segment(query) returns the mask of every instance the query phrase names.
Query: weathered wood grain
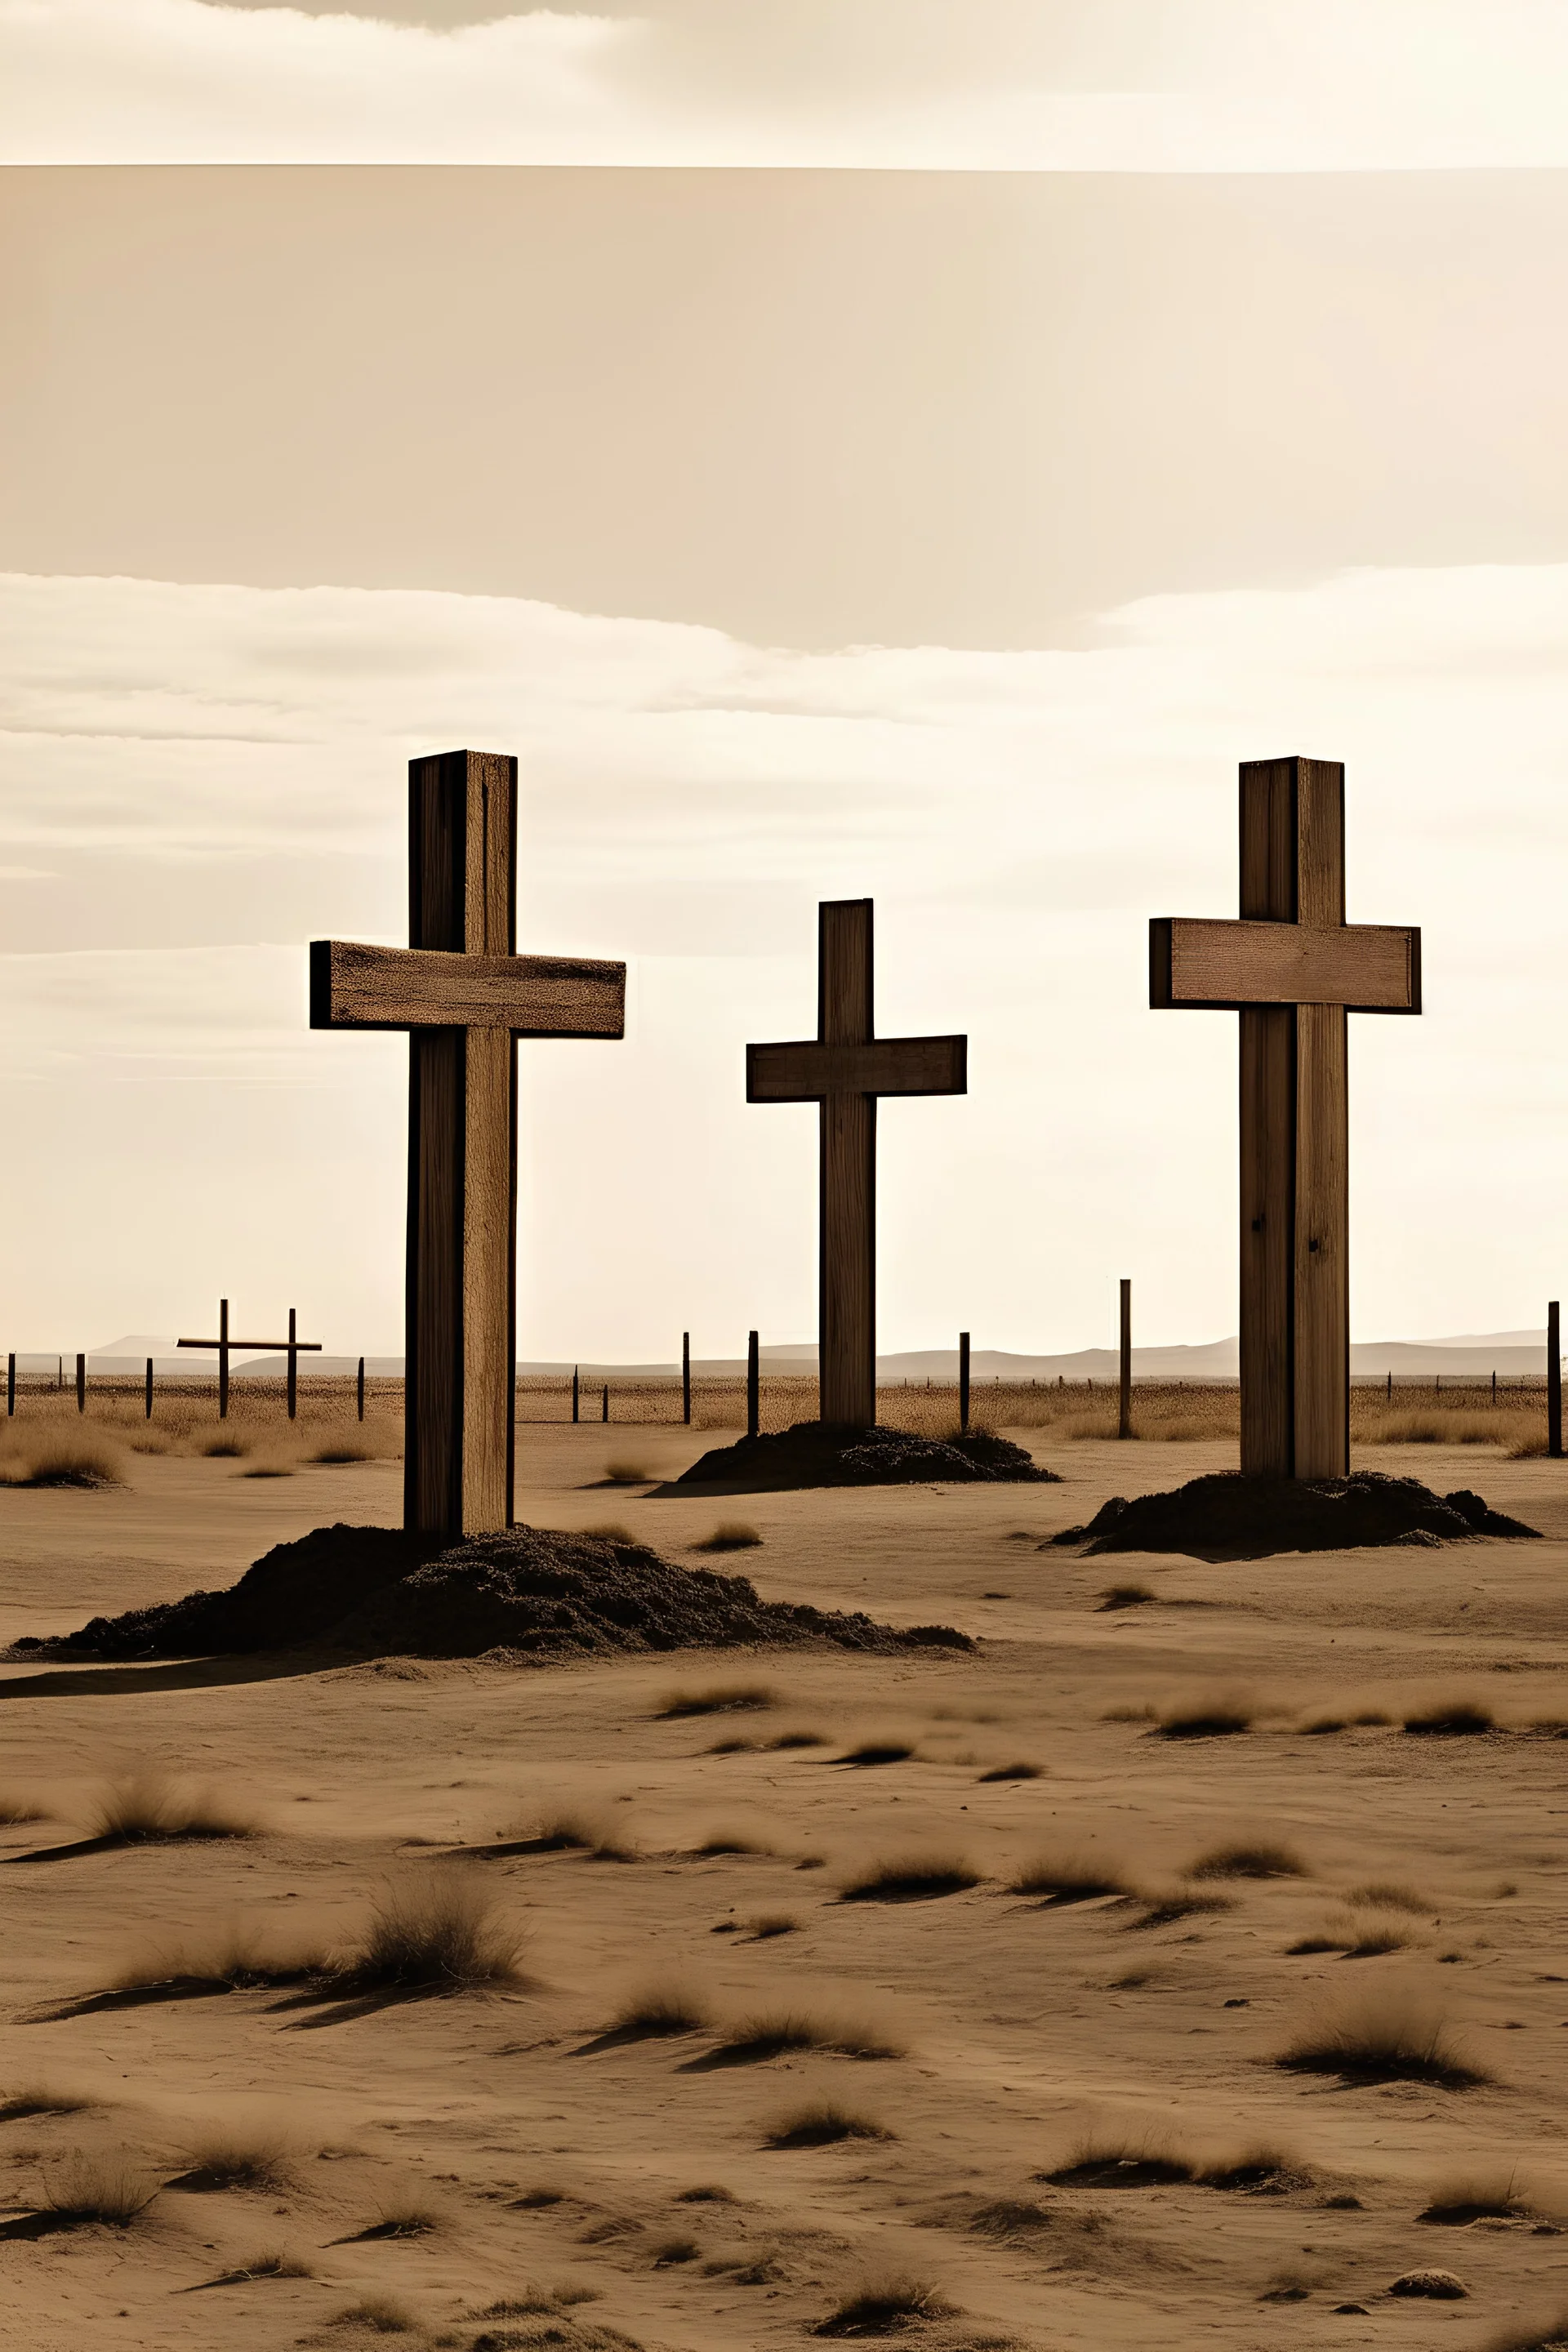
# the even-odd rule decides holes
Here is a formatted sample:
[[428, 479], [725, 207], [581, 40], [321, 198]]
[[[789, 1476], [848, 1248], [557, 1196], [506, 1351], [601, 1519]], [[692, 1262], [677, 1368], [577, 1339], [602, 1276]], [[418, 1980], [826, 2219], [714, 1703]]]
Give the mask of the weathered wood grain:
[[1407, 927], [1361, 926], [1312, 928], [1299, 922], [1170, 919], [1156, 920], [1162, 940], [1151, 953], [1163, 977], [1163, 993], [1152, 997], [1159, 1008], [1237, 1009], [1249, 1004], [1316, 1004], [1365, 1012], [1419, 1013], [1418, 934]]
[[750, 1045], [747, 1049], [747, 1099], [752, 1102], [819, 1099], [835, 1093], [900, 1096], [922, 1096], [966, 1092], [966, 1039], [964, 1035], [824, 1044], [810, 1040]]
[[621, 1038], [625, 1032], [626, 964], [593, 960], [392, 949], [353, 942], [322, 940], [310, 944], [310, 1022], [313, 1028], [407, 1029], [442, 1024], [500, 1031], [525, 1037]]

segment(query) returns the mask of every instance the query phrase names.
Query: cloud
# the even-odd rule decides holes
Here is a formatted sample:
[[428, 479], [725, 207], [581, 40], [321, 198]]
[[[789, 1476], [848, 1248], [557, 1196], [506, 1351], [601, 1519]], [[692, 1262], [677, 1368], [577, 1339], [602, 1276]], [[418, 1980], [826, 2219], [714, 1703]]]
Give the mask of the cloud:
[[465, 741], [520, 752], [526, 788], [519, 872], [524, 945], [633, 958], [627, 1044], [524, 1049], [523, 1294], [528, 1353], [650, 1358], [689, 1327], [710, 1352], [747, 1328], [810, 1336], [815, 1189], [812, 1114], [744, 1105], [743, 1043], [810, 1030], [816, 898], [875, 894], [881, 1027], [972, 1033], [969, 1099], [883, 1108], [883, 1336], [897, 1346], [970, 1327], [998, 1345], [1080, 1344], [1109, 1330], [1116, 1275], [1133, 1273], [1145, 1336], [1209, 1337], [1234, 1326], [1234, 1023], [1147, 1011], [1147, 917], [1235, 910], [1235, 762], [1295, 749], [1348, 762], [1351, 917], [1424, 925], [1427, 1013], [1420, 1021], [1353, 1024], [1354, 1317], [1360, 1334], [1526, 1323], [1568, 1248], [1557, 1173], [1568, 1139], [1560, 911], [1568, 890], [1568, 565], [1352, 572], [1294, 588], [1149, 598], [1102, 617], [1079, 649], [980, 653], [933, 646], [781, 653], [693, 626], [572, 614], [517, 599], [329, 588], [291, 591], [10, 575], [0, 587], [14, 676], [0, 713], [0, 861], [46, 861], [60, 878], [28, 885], [32, 951], [0, 955], [0, 1108], [24, 1255], [16, 1305], [42, 1346], [88, 1328], [162, 1328], [171, 1292], [281, 1284], [346, 1348], [396, 1343], [404, 1050], [396, 1037], [313, 1037], [304, 1027], [304, 940], [311, 931], [404, 938], [405, 760]]
[[416, 162], [1184, 172], [1549, 167], [1568, 164], [1568, 129], [1559, 100], [1568, 65], [1568, 22], [1551, 0], [1186, 0], [1179, 12], [1148, 0], [785, 0], [774, 8], [667, 0], [592, 8], [511, 9], [390, 1], [385, 9], [212, 5], [212, 0], [0, 0], [0, 153], [12, 162]]

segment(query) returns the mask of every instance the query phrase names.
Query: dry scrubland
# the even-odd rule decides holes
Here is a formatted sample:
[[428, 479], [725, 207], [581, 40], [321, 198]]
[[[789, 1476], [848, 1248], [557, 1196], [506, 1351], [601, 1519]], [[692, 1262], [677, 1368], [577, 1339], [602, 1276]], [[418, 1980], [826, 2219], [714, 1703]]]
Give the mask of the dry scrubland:
[[[1484, 1490], [1549, 1539], [1216, 1566], [1163, 1557], [1086, 1560], [1036, 1547], [1103, 1501], [1225, 1465], [1226, 1433], [1128, 1447], [1041, 1420], [1011, 1423], [1065, 1473], [1061, 1486], [660, 1498], [646, 1492], [705, 1443], [689, 1432], [585, 1427], [522, 1432], [526, 1516], [562, 1528], [618, 1522], [693, 1563], [719, 1534], [766, 1594], [964, 1626], [981, 1643], [969, 1657], [679, 1656], [526, 1672], [495, 1662], [0, 1669], [0, 1826], [6, 2039], [0, 2084], [0, 2340], [49, 2351], [389, 2345], [731, 2352], [839, 2338], [1072, 2352], [1366, 2345], [1469, 2352], [1568, 2342], [1567, 1955], [1562, 1829], [1568, 1821], [1568, 1475], [1562, 1465], [1458, 1444], [1384, 1445], [1380, 1465]], [[195, 1409], [170, 1453], [127, 1456], [127, 1486], [0, 1492], [0, 1633], [35, 1632], [231, 1578], [268, 1543], [332, 1517], [395, 1519], [402, 1473], [395, 1460], [304, 1461], [294, 1478], [247, 1485], [245, 1456], [209, 1458]], [[1142, 1391], [1142, 1409], [1209, 1410], [1200, 1391]]]

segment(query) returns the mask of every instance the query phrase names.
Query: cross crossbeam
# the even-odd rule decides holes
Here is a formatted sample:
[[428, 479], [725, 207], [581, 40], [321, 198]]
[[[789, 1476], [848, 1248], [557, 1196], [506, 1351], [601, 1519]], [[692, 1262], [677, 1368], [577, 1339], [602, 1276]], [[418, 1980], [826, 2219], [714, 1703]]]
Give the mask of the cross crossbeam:
[[288, 1358], [288, 1414], [291, 1420], [297, 1416], [297, 1360], [300, 1352], [320, 1352], [322, 1343], [301, 1341], [297, 1337], [297, 1309], [289, 1309], [289, 1336], [287, 1340], [237, 1339], [230, 1336], [228, 1328], [228, 1301], [223, 1298], [220, 1302], [219, 1335], [216, 1339], [179, 1339], [177, 1347], [217, 1351], [219, 1359], [219, 1419], [226, 1418], [229, 1394], [229, 1355], [236, 1349], [284, 1352]]
[[1240, 1314], [1241, 1465], [1244, 1474], [1311, 1478], [1346, 1475], [1349, 1466], [1348, 1140], [1347, 1012], [1421, 1013], [1420, 929], [1345, 924], [1344, 768], [1336, 763], [1293, 758], [1242, 764], [1239, 782], [1240, 918], [1237, 922], [1157, 919], [1150, 924], [1151, 1005], [1156, 1009], [1237, 1009], [1240, 1033]]
[[410, 947], [405, 950], [321, 940], [310, 946], [310, 1024], [317, 1029], [407, 1029], [410, 1067], [406, 1276], [405, 1523], [411, 1529], [451, 1535], [504, 1528], [512, 1520], [515, 1332], [516, 1040], [520, 1037], [620, 1038], [624, 1034], [626, 965], [619, 962], [516, 955], [517, 761], [510, 756], [461, 751], [410, 762]]
[[868, 899], [819, 904], [817, 1038], [747, 1045], [748, 1102], [819, 1101], [819, 1415], [824, 1424], [844, 1428], [869, 1427], [876, 1418], [876, 1290], [875, 1269], [876, 1114], [878, 1096], [957, 1094], [966, 1092], [966, 1036], [877, 1039], [873, 1013], [873, 902]]

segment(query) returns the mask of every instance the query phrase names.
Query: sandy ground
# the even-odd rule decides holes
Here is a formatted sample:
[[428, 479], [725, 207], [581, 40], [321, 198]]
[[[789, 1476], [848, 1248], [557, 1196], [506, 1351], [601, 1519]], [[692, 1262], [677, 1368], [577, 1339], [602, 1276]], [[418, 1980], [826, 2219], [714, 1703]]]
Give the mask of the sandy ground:
[[[1032, 1546], [1102, 1502], [1224, 1465], [1220, 1447], [1089, 1444], [1054, 1448], [1061, 1486], [768, 1495], [722, 1504], [605, 1488], [605, 1465], [637, 1450], [651, 1475], [680, 1467], [709, 1440], [587, 1427], [524, 1433], [522, 1517], [563, 1528], [622, 1523], [679, 1557], [721, 1517], [749, 1518], [765, 1540], [735, 1561], [769, 1594], [959, 1625], [981, 1639], [970, 1658], [700, 1657], [526, 1672], [489, 1664], [0, 1669], [0, 1793], [36, 1797], [47, 1817], [0, 1829], [5, 2049], [0, 2095], [77, 2091], [82, 2110], [0, 2117], [0, 2342], [47, 2351], [329, 2345], [768, 2347], [801, 2344], [868, 2271], [931, 2281], [952, 2309], [908, 2331], [929, 2347], [1483, 2346], [1504, 2323], [1568, 2306], [1568, 1958], [1563, 1894], [1568, 1773], [1568, 1465], [1421, 1448], [1374, 1464], [1482, 1490], [1550, 1538], [1213, 1567], [1178, 1559], [1080, 1559]], [[500, 1996], [308, 2004], [277, 1990], [81, 2006], [147, 1949], [256, 1919], [341, 1936], [381, 1885], [514, 1832], [561, 1799], [598, 1804], [637, 1859], [506, 1851], [467, 1863], [530, 1932], [531, 1990]], [[141, 1458], [125, 1493], [0, 1492], [0, 1639], [228, 1581], [267, 1545], [333, 1519], [395, 1521], [400, 1468], [363, 1465], [247, 1481], [228, 1462]], [[1463, 2090], [1284, 2073], [1271, 2059], [1313, 2011], [1386, 1985], [1438, 2000], [1488, 2083]], [[1008, 1876], [1049, 1841], [1092, 1839], [1158, 1890], [1218, 1839], [1254, 1832], [1293, 1843], [1311, 1874], [1223, 1885], [1234, 1907], [1144, 1925], [1148, 1906], [1116, 1897], [1058, 1906], [1008, 1893]], [[905, 2054], [869, 2059], [812, 2052], [726, 2063], [714, 2029], [637, 2041], [601, 2035], [624, 1993], [651, 1979], [693, 1991], [722, 2021], [781, 2009], [873, 2021]], [[76, 1842], [94, 1781], [150, 1764], [192, 1776], [259, 1812], [259, 1836], [28, 1856]], [[1154, 2139], [1195, 2166], [1269, 2140], [1295, 2169], [1284, 2193], [1251, 2194], [1185, 2181], [1112, 2188], [1050, 2179], [1094, 2133]], [[53, 2227], [40, 2202], [80, 2150], [126, 2152], [166, 2184], [131, 2227]], [[857, 1862], [933, 1846], [968, 1857], [981, 1883], [930, 1900], [844, 1902], [837, 1888]], [[258, 2191], [174, 2186], [215, 2121], [287, 2143], [284, 2185]], [[1405, 1949], [1366, 1958], [1289, 1951], [1377, 1883], [1405, 1890]], [[1167, 1740], [1137, 1708], [1214, 1685], [1251, 1694], [1253, 1728], [1229, 1737]], [[1501, 2168], [1535, 2210], [1454, 2226], [1418, 2219], [1446, 2178]], [[766, 2145], [773, 2120], [817, 2094], [861, 2110], [892, 2136], [804, 2149]], [[1411, 1697], [1455, 1687], [1480, 1696], [1508, 1727], [1473, 1738], [1415, 1738], [1396, 1719]], [[777, 1706], [752, 1714], [661, 1717], [664, 1696], [737, 1673], [774, 1685]], [[1437, 2265], [1460, 2276], [1464, 2301], [1389, 2298], [1400, 2273]], [[863, 1769], [835, 1760], [876, 1733], [914, 1742], [905, 1760]], [[436, 2214], [423, 2236], [365, 2235], [410, 2193]], [[1396, 1720], [1310, 1736], [1301, 1720], [1345, 1703]], [[718, 1740], [815, 1728], [822, 1746], [712, 1752]], [[1107, 1613], [1098, 1596], [1132, 1577], [1155, 1599]], [[739, 1831], [763, 1850], [699, 1857], [713, 1832]], [[270, 2250], [309, 2274], [244, 2276]], [[384, 2334], [341, 2314], [385, 2297]], [[1039, 1778], [984, 1782], [984, 1770], [1018, 1760]]]

